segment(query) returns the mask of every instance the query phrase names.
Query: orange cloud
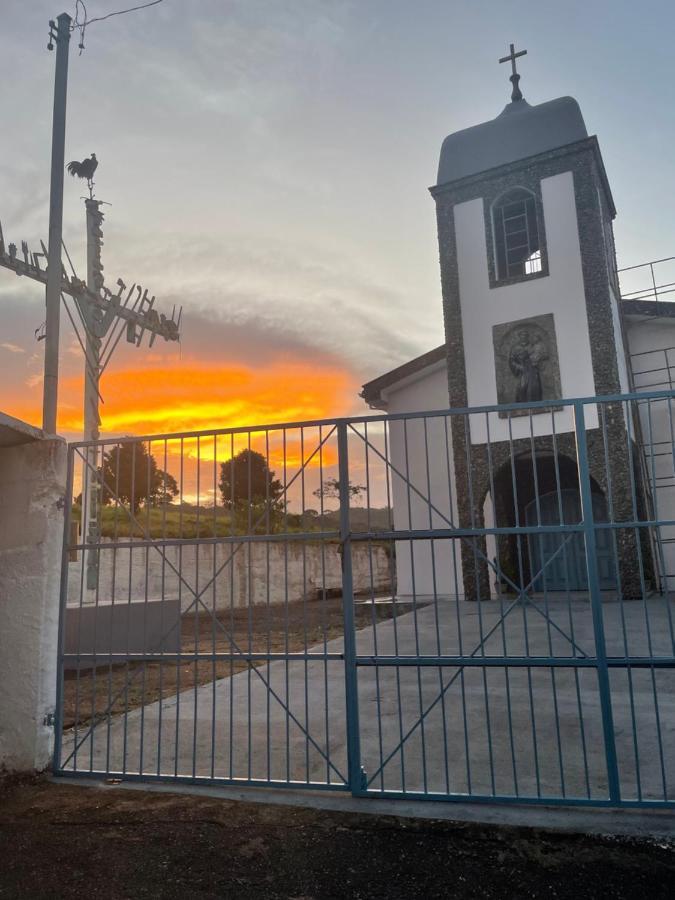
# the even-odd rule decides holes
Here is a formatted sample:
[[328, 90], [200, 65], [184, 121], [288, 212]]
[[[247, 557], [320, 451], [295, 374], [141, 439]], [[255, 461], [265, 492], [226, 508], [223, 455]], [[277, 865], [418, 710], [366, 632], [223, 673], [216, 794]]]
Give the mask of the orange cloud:
[[[187, 361], [178, 366], [129, 369], [104, 375], [102, 381], [101, 430], [103, 434], [164, 434], [327, 418], [343, 415], [354, 407], [356, 384], [350, 373], [333, 365], [278, 360], [268, 365], [248, 368], [238, 364], [230, 366]], [[83, 388], [81, 376], [62, 379], [59, 424], [60, 431], [82, 433], [83, 423], [80, 407]], [[200, 456], [209, 453], [206, 440], [201, 441]], [[196, 444], [189, 452], [196, 452]]]
[[[101, 430], [102, 438], [126, 435], [159, 435], [233, 428], [253, 428], [251, 432], [169, 440], [152, 440], [150, 449], [160, 468], [167, 468], [182, 484], [184, 500], [212, 502], [220, 464], [247, 447], [262, 453], [279, 479], [293, 487], [288, 497], [299, 503], [299, 494], [304, 493], [307, 506], [318, 503], [310, 494], [330, 474], [337, 461], [336, 435], [329, 427], [262, 431], [255, 427], [262, 425], [335, 418], [352, 412], [356, 404], [358, 385], [352, 373], [333, 362], [324, 362], [276, 359], [264, 366], [225, 365], [185, 358], [181, 363], [163, 360], [157, 365], [106, 372], [102, 379]], [[60, 380], [58, 431], [76, 440], [81, 439], [83, 427], [82, 405], [83, 377], [67, 375]], [[28, 421], [40, 419], [36, 409], [13, 412]]]

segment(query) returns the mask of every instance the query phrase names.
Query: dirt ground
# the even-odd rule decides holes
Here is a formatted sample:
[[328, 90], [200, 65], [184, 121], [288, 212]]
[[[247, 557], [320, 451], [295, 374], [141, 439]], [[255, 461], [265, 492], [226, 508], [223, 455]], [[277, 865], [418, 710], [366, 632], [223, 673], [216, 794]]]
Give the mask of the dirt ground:
[[274, 900], [320, 900], [324, 898], [519, 898], [636, 898], [654, 900], [674, 896], [675, 850], [666, 843], [578, 836], [529, 830], [261, 805], [181, 795], [54, 784], [42, 777], [0, 783], [0, 898], [218, 898]]
[[[81, 725], [138, 707], [219, 678], [230, 677], [251, 665], [265, 666], [265, 660], [249, 663], [244, 659], [198, 661], [189, 659], [190, 654], [302, 652], [311, 647], [341, 636], [344, 630], [342, 597], [338, 596], [312, 601], [298, 601], [282, 605], [256, 606], [216, 612], [216, 624], [210, 615], [185, 615], [181, 621], [181, 650], [188, 658], [180, 663], [129, 663], [122, 665], [103, 665], [95, 669], [69, 670], [64, 675], [64, 728], [70, 728], [77, 722]], [[394, 604], [373, 604], [355, 603], [355, 627], [362, 628], [394, 615]], [[408, 612], [408, 606], [397, 611]]]

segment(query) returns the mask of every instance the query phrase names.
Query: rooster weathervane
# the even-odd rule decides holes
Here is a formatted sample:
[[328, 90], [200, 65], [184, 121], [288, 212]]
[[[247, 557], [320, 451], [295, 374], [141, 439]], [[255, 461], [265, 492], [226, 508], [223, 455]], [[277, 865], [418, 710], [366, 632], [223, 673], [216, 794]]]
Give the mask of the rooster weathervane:
[[81, 162], [76, 160], [70, 162], [67, 166], [67, 170], [71, 176], [86, 179], [88, 188], [90, 193], [90, 199], [93, 199], [93, 190], [94, 184], [93, 179], [98, 163], [95, 153], [92, 153], [90, 157], [85, 159]]

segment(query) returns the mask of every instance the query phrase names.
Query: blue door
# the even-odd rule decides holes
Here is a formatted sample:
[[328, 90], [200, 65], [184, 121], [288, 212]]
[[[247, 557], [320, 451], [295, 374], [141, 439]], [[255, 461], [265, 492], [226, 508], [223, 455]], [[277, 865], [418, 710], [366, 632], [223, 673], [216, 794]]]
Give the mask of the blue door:
[[[584, 591], [588, 589], [584, 537], [582, 533], [562, 533], [529, 534], [528, 541], [532, 578], [542, 571], [535, 581], [532, 589], [538, 591]], [[537, 508], [537, 500], [533, 501], [525, 508], [526, 525], [544, 525], [577, 524], [582, 520], [580, 499], [576, 489], [567, 489], [540, 496]], [[615, 560], [610, 529], [596, 529], [597, 562], [601, 589], [606, 590], [615, 588]], [[607, 521], [607, 511], [604, 497], [599, 494], [592, 494], [593, 514], [595, 523]]]

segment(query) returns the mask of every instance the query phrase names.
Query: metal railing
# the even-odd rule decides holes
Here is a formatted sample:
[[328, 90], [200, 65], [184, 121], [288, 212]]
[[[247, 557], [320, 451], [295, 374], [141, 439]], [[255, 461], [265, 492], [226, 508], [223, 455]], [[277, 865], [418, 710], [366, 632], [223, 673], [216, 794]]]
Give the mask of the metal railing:
[[673, 300], [675, 293], [675, 257], [669, 257], [634, 266], [619, 269], [618, 273], [622, 300]]
[[[99, 491], [97, 538], [64, 539], [56, 772], [98, 777], [322, 788], [369, 796], [657, 806], [672, 804], [675, 750], [667, 739], [675, 711], [675, 643], [669, 537], [675, 533], [675, 492], [652, 492], [644, 481], [675, 472], [673, 391], [548, 402], [329, 420], [71, 444], [67, 523], [88, 500], [78, 489]], [[637, 417], [652, 449], [670, 441], [670, 455], [648, 449], [644, 466], [635, 440]], [[85, 576], [90, 568], [97, 573], [93, 589]]]

